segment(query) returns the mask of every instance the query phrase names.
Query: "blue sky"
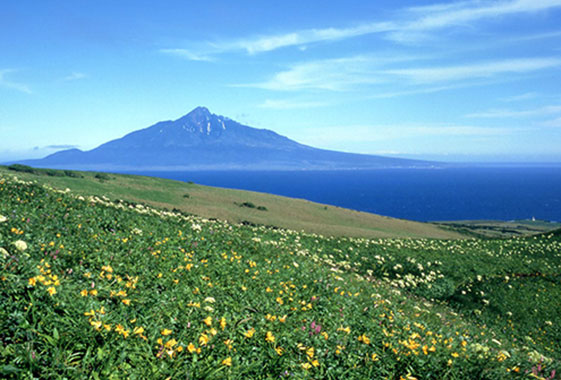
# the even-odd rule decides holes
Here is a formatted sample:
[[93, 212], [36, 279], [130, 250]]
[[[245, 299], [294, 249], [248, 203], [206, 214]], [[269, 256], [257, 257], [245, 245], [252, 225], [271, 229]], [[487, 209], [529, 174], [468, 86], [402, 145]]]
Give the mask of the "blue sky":
[[213, 113], [224, 115], [251, 126], [270, 129], [312, 146], [345, 151], [458, 161], [561, 161], [561, 0], [447, 1], [248, 1], [36, 1], [3, 2], [0, 13], [0, 160], [38, 157], [72, 145], [85, 150], [161, 120], [177, 119], [199, 105], [207, 106]]

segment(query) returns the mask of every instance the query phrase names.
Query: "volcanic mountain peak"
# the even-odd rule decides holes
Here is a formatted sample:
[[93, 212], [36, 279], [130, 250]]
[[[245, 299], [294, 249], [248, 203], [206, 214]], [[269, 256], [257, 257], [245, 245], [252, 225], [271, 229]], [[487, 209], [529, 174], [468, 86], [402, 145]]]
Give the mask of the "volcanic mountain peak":
[[301, 169], [362, 169], [386, 167], [425, 167], [433, 164], [425, 162], [323, 150], [300, 144], [286, 137], [266, 129], [257, 129], [244, 125], [226, 117], [213, 114], [206, 107], [198, 107], [178, 119], [159, 122], [147, 128], [135, 131], [85, 152], [75, 150], [61, 151], [40, 160], [29, 160], [20, 162], [41, 167], [98, 170], [169, 170], [248, 169], [270, 170]]
[[197, 132], [201, 134], [209, 135], [217, 130], [220, 131], [226, 130], [225, 118], [221, 116], [213, 114], [205, 107], [199, 106], [194, 109], [190, 112], [182, 117], [172, 122], [173, 126], [179, 127], [184, 130], [191, 132]]

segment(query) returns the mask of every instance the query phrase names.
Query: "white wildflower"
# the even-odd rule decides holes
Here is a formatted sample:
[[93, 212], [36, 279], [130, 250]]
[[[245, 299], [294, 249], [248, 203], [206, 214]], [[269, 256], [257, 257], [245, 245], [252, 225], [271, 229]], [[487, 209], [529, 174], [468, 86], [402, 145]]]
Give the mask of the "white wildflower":
[[16, 248], [18, 250], [21, 252], [25, 251], [28, 248], [27, 243], [21, 240], [17, 240], [19, 241], [15, 241], [13, 244]]
[[2, 257], [8, 257], [10, 256], [9, 252], [5, 249], [1, 247], [0, 248], [0, 253]]

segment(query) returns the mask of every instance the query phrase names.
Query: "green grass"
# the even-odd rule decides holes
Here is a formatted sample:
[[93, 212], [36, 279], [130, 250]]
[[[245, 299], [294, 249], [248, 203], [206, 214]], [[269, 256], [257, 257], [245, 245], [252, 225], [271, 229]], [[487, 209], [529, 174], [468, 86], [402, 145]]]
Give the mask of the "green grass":
[[56, 190], [3, 177], [0, 187], [0, 378], [104, 378], [275, 379], [283, 378], [360, 379], [370, 378], [479, 379], [528, 378], [530, 374], [549, 379], [553, 370], [561, 370], [561, 313], [559, 300], [561, 285], [561, 234], [556, 232], [528, 238], [451, 240], [330, 237], [275, 228], [238, 225], [97, 197], [84, 197], [78, 192]]
[[534, 235], [541, 233], [550, 231], [561, 227], [561, 223], [536, 220], [531, 220], [509, 221], [473, 220], [475, 221], [455, 221], [434, 223], [445, 228], [451, 228], [457, 231], [474, 237], [491, 238], [507, 238], [515, 236]]
[[[160, 208], [174, 209], [208, 218], [224, 220], [234, 223], [246, 223], [279, 227], [331, 236], [380, 237], [426, 237], [447, 239], [463, 237], [461, 233], [426, 223], [421, 223], [397, 219], [301, 200], [261, 193], [210, 187], [196, 184], [151, 177], [102, 173], [103, 178], [97, 178], [101, 173], [89, 172], [74, 172], [82, 178], [66, 177], [63, 171], [30, 168], [33, 172], [20, 171], [14, 172], [5, 167], [0, 166], [0, 174], [15, 174], [23, 179], [37, 181], [62, 190], [68, 188], [78, 194], [104, 196], [112, 200], [121, 199], [133, 202], [139, 202]], [[55, 176], [45, 175], [44, 170], [61, 173]], [[251, 203], [255, 208], [238, 206]]]

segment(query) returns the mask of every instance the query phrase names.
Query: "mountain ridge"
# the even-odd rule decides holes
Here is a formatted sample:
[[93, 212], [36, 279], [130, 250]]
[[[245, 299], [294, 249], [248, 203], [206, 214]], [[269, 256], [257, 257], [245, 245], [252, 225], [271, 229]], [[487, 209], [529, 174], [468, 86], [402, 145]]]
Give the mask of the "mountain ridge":
[[254, 128], [237, 122], [227, 117], [211, 113], [206, 107], [199, 106], [183, 116], [175, 120], [160, 121], [146, 128], [133, 131], [120, 138], [109, 141], [91, 150], [85, 151], [72, 149], [56, 152], [42, 159], [18, 161], [31, 166], [88, 170], [215, 170], [226, 169], [286, 170], [365, 169], [396, 167], [428, 167], [436, 165], [430, 162], [353, 153], [347, 153], [316, 148], [296, 142], [271, 130]]

